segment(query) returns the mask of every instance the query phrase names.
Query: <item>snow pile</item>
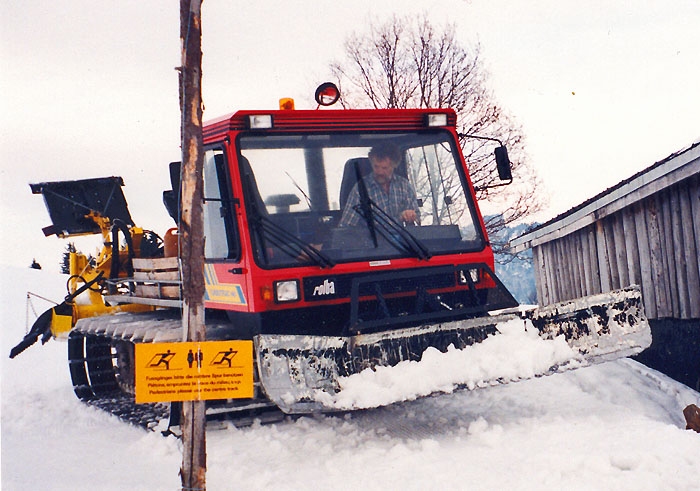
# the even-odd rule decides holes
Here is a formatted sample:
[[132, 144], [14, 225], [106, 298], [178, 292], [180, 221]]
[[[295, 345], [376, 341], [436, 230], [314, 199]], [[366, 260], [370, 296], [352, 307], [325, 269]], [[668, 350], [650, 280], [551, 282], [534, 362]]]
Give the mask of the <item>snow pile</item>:
[[458, 387], [470, 389], [498, 384], [503, 381], [511, 381], [530, 378], [548, 373], [555, 369], [570, 368], [580, 365], [576, 352], [569, 347], [563, 335], [551, 340], [542, 340], [530, 320], [513, 319], [495, 326], [501, 334], [491, 336], [482, 342], [459, 350], [451, 346], [443, 353], [434, 348], [427, 348], [420, 361], [404, 361], [393, 367], [379, 367], [338, 379], [341, 391], [332, 395], [319, 390], [315, 395], [317, 400], [328, 406], [340, 409], [353, 409], [377, 407], [401, 401], [412, 400], [438, 392], [451, 393]]

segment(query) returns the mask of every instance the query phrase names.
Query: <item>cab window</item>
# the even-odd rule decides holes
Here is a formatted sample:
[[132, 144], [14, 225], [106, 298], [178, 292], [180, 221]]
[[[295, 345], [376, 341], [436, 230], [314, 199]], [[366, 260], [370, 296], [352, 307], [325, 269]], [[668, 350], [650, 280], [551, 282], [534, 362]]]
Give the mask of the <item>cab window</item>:
[[205, 259], [212, 259], [237, 258], [239, 250], [239, 241], [235, 225], [233, 204], [230, 194], [229, 180], [227, 176], [227, 167], [223, 149], [210, 149], [205, 152], [203, 169], [204, 195], [203, 212], [205, 244]]

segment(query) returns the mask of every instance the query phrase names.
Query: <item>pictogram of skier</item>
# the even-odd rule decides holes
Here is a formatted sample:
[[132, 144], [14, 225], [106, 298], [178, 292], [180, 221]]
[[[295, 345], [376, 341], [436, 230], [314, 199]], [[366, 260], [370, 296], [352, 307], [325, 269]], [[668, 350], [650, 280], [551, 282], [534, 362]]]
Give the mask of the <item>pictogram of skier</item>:
[[165, 369], [168, 370], [170, 369], [169, 363], [176, 353], [173, 353], [168, 349], [166, 353], [157, 353], [150, 361], [147, 366], [149, 368], [157, 368], [161, 366], [161, 365], [165, 365]]
[[228, 367], [231, 368], [232, 359], [238, 352], [232, 349], [228, 349], [230, 350], [218, 352], [211, 363], [211, 365], [221, 365], [225, 362], [228, 363]]

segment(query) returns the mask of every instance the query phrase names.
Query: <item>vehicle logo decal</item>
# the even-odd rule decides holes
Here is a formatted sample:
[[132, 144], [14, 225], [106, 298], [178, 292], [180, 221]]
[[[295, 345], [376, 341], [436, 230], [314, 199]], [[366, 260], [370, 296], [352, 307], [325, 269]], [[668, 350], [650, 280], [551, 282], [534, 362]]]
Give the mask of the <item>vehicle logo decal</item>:
[[334, 281], [329, 281], [328, 279], [324, 279], [324, 282], [321, 284], [316, 286], [313, 291], [313, 296], [328, 295], [335, 295], [335, 285]]

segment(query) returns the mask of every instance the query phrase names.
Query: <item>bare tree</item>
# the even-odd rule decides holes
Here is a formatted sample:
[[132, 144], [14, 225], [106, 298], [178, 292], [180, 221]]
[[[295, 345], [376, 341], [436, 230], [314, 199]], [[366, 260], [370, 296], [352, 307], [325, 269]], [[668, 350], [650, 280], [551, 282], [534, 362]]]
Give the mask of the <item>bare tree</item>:
[[[453, 108], [457, 113], [458, 134], [471, 134], [500, 139], [507, 146], [513, 166], [514, 184], [506, 187], [492, 187], [500, 182], [493, 157], [493, 143], [461, 136], [460, 142], [479, 201], [485, 201], [499, 209], [499, 215], [486, 222], [490, 235], [495, 236], [508, 224], [526, 218], [543, 207], [544, 199], [537, 192], [539, 180], [525, 157], [523, 133], [497, 103], [488, 87], [486, 74], [481, 64], [479, 44], [466, 48], [455, 38], [455, 24], [434, 27], [425, 17], [418, 20], [394, 17], [383, 24], [370, 24], [367, 32], [351, 35], [345, 42], [345, 60], [331, 64], [331, 70], [342, 93], [341, 103], [346, 107], [401, 108]], [[494, 250], [499, 253], [506, 253], [505, 244], [494, 243]]]

